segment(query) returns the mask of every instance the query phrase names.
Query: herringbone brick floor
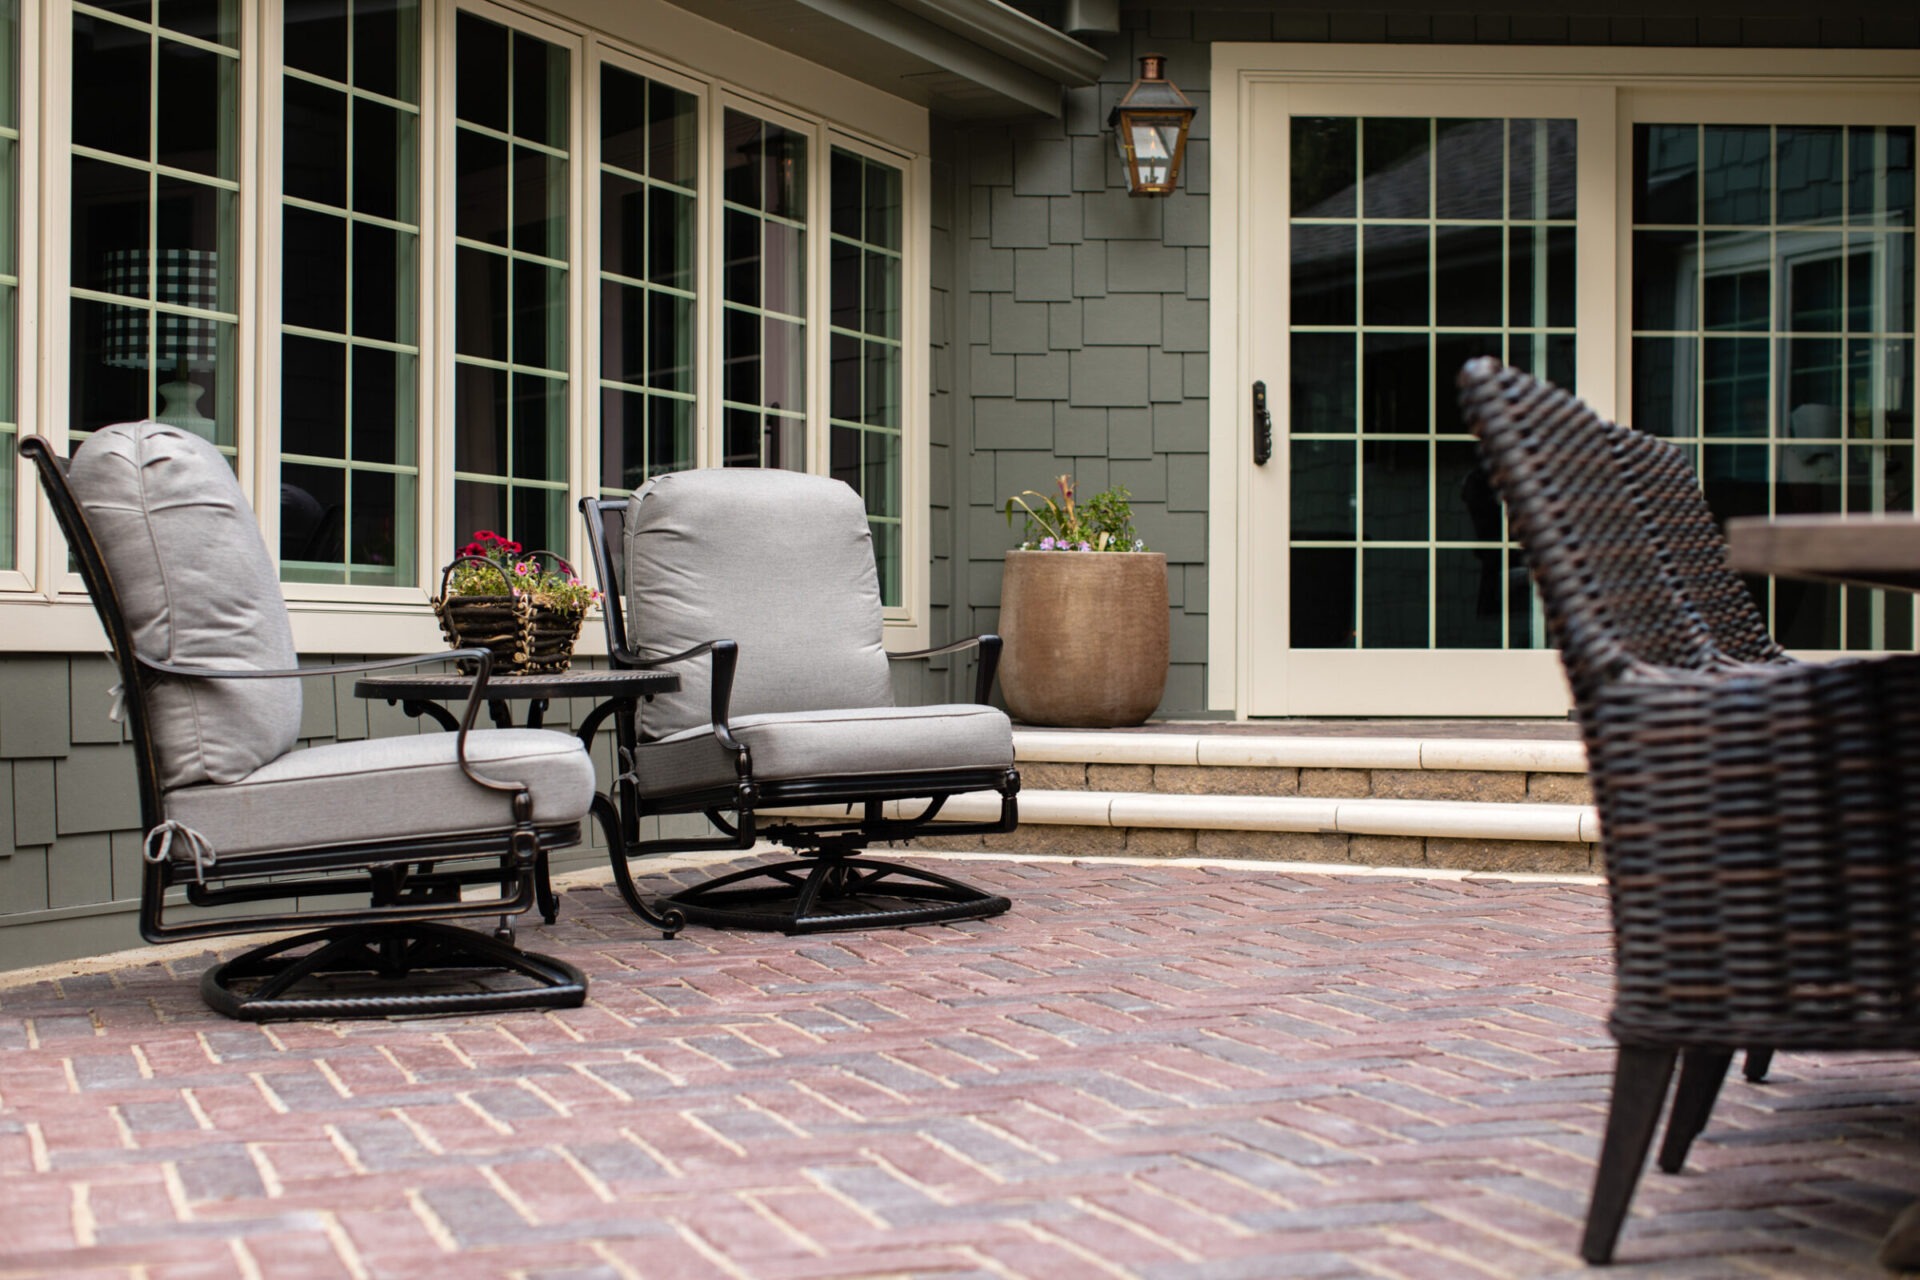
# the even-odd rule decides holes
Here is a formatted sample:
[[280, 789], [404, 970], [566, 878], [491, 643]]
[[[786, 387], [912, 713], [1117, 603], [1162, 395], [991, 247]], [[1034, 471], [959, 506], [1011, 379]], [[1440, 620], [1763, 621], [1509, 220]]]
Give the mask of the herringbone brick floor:
[[[575, 1012], [399, 1022], [234, 1025], [200, 1005], [188, 959], [0, 989], [0, 1274], [169, 1277], [871, 1277], [1537, 1277], [1571, 1273], [1611, 1064], [1604, 899], [1592, 886], [1280, 874], [1273, 869], [976, 860], [961, 872], [1014, 897], [1013, 914], [969, 925], [805, 939], [693, 929], [668, 943], [639, 926], [601, 884], [574, 885], [556, 927], [526, 930], [528, 945], [572, 958], [591, 973], [591, 1003]], [[1878, 1234], [1920, 1191], [1920, 1079], [1904, 1060], [1782, 1056], [1768, 1086], [1732, 1082], [1684, 1177], [1648, 1173], [1621, 1248], [1622, 1273], [1666, 1276], [1870, 1275]]]

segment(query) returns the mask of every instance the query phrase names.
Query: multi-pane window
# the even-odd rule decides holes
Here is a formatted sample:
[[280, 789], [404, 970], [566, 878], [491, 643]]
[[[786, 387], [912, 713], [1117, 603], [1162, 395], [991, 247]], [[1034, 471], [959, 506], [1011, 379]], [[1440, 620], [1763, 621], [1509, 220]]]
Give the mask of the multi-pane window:
[[831, 156], [829, 472], [862, 493], [872, 531], [884, 603], [899, 604], [902, 590], [902, 378], [904, 365], [901, 326], [903, 264], [902, 172], [897, 168], [836, 147]]
[[695, 465], [696, 371], [698, 100], [691, 94], [605, 63], [600, 70], [600, 293], [601, 485], [608, 494], [629, 492], [650, 476]]
[[[883, 142], [840, 140], [821, 119], [753, 107], [728, 84], [664, 66], [563, 18], [416, 0], [307, 0], [263, 11], [230, 0], [68, 0], [70, 64], [50, 123], [71, 125], [51, 194], [71, 198], [70, 229], [39, 240], [60, 257], [50, 302], [68, 313], [50, 357], [71, 444], [106, 424], [152, 417], [200, 432], [237, 461], [293, 595], [327, 601], [360, 587], [395, 605], [434, 585], [430, 569], [480, 528], [562, 552], [575, 543], [572, 504], [580, 489], [621, 494], [659, 473], [701, 465], [777, 466], [840, 475], [865, 497], [887, 604], [898, 612], [914, 576], [904, 560], [907, 351], [907, 173], [884, 123]], [[32, 369], [15, 300], [29, 267], [15, 260], [19, 171], [17, 0], [0, 1], [0, 570], [15, 563], [19, 368]], [[256, 319], [242, 299], [271, 298]], [[279, 30], [242, 28], [262, 16]]]
[[807, 265], [808, 137], [796, 130], [729, 108], [724, 118], [723, 199], [723, 458], [725, 465], [806, 469]]
[[19, 215], [19, 10], [17, 0], [0, 5], [0, 568], [13, 568], [16, 562], [14, 496], [15, 486], [15, 444], [18, 434], [18, 301], [19, 279], [17, 226]]
[[237, 0], [185, 5], [136, 0], [106, 8], [75, 4], [72, 11], [69, 404], [72, 431], [79, 436], [110, 423], [150, 417], [195, 430], [231, 452], [238, 428], [236, 391], [239, 14]]
[[418, 477], [419, 143], [420, 14], [417, 0], [313, 0], [287, 9], [283, 91], [281, 274], [281, 572], [288, 581], [404, 585], [415, 581]]
[[571, 438], [568, 411], [569, 134], [570, 62], [565, 48], [463, 11], [458, 17], [456, 82], [454, 520], [457, 537], [488, 528], [531, 547], [565, 547]]
[[1475, 444], [1459, 414], [1452, 378], [1466, 360], [1488, 353], [1562, 383], [1573, 382], [1575, 130], [1572, 120], [1301, 116], [1291, 120], [1291, 643], [1294, 648], [1489, 649], [1534, 647], [1544, 643], [1519, 550], [1507, 540], [1501, 509], [1476, 464]]
[[[1913, 510], [1914, 152], [1914, 128], [1642, 123], [1633, 127], [1632, 419], [1635, 426], [1672, 438], [1696, 457], [1708, 500], [1720, 517], [1818, 512], [1903, 512]], [[1788, 646], [1820, 649], [1905, 649], [1913, 646], [1913, 608], [1905, 596], [1781, 579], [1759, 586], [1777, 637]]]

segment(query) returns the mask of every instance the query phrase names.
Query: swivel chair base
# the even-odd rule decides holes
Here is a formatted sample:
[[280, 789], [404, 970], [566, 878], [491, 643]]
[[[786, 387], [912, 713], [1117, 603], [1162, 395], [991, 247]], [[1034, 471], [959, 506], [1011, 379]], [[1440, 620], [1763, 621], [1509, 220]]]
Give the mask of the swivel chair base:
[[682, 912], [688, 922], [712, 926], [806, 934], [829, 931], [939, 923], [991, 917], [1009, 910], [1011, 900], [936, 873], [877, 859], [826, 853], [736, 871], [673, 895], [668, 901]]
[[[581, 1006], [588, 984], [580, 969], [564, 961], [522, 951], [503, 939], [448, 925], [417, 921], [346, 925], [265, 943], [204, 972], [201, 982], [201, 996], [212, 1009], [235, 1019], [258, 1022], [284, 1019], [413, 1016]], [[304, 954], [287, 954], [310, 947]]]

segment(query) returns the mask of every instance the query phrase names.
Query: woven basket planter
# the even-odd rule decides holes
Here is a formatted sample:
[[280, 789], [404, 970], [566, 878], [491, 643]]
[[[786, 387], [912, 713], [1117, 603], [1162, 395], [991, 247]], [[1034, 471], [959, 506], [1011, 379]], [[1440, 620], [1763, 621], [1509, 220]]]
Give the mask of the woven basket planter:
[[[462, 562], [491, 563], [476, 557], [459, 557], [443, 570], [440, 595], [431, 601], [443, 633], [452, 648], [483, 648], [492, 650], [494, 675], [559, 673], [568, 670], [585, 611], [579, 608], [563, 609], [534, 603], [529, 597], [515, 594], [481, 595], [448, 595], [447, 583], [455, 567]], [[459, 666], [470, 675], [471, 662], [460, 662]], [[551, 556], [550, 552], [530, 553]]]

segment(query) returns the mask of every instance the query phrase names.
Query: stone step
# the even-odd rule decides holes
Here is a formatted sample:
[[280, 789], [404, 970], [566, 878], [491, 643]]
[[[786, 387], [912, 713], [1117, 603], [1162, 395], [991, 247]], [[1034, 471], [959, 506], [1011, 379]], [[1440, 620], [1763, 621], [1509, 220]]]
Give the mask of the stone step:
[[[1097, 732], [1021, 729], [1015, 732], [1016, 759], [1022, 772], [1019, 831], [1006, 836], [925, 836], [914, 843], [938, 849], [1017, 851], [1073, 855], [1208, 856], [1502, 872], [1594, 873], [1600, 870], [1594, 844], [1600, 834], [1586, 785], [1584, 749], [1578, 741], [1547, 740]], [[942, 820], [979, 821], [997, 814], [997, 800], [983, 795], [954, 798], [942, 809]], [[828, 809], [792, 810], [826, 817]]]
[[1283, 736], [1024, 730], [1015, 730], [1015, 752], [1023, 777], [1023, 790], [1098, 790], [1191, 794], [1458, 801], [1590, 805], [1583, 744], [1569, 740]]

